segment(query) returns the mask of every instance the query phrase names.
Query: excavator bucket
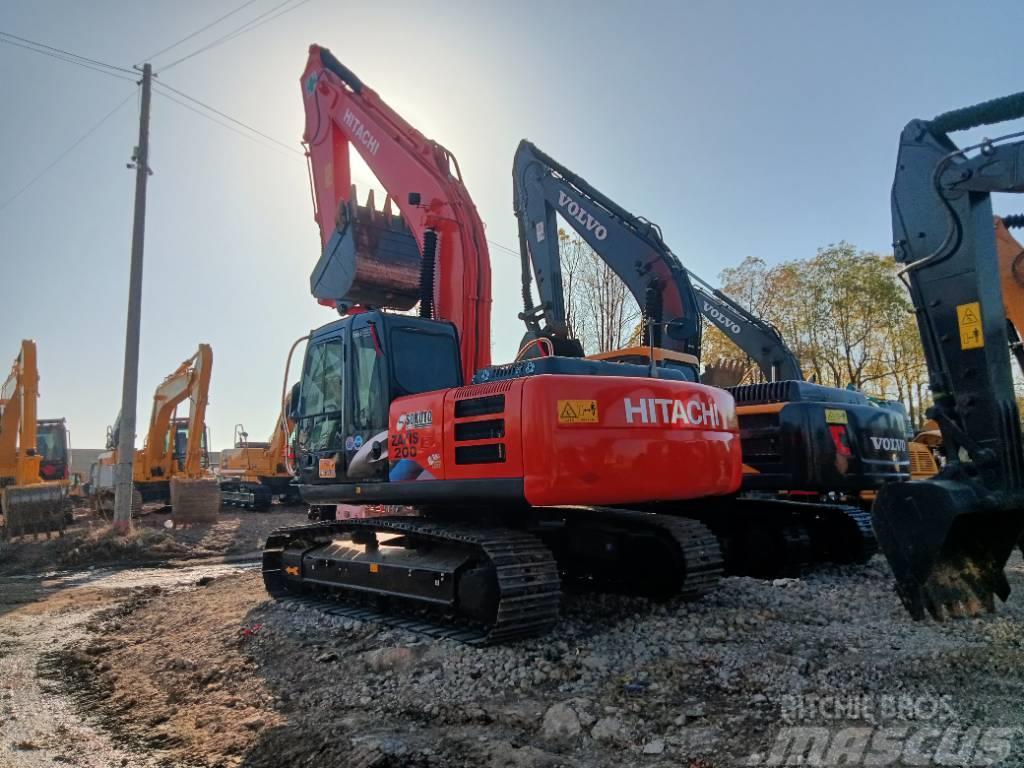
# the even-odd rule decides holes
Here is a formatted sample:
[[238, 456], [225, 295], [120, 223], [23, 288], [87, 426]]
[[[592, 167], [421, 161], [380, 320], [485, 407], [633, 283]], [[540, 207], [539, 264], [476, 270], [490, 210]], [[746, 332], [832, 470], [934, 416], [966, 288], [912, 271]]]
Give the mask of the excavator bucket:
[[349, 199], [340, 203], [336, 221], [337, 225], [310, 277], [311, 291], [318, 300], [350, 305], [355, 304], [401, 310], [411, 309], [420, 298], [420, 253], [415, 239], [399, 214], [393, 213], [391, 198], [387, 197], [383, 211], [376, 210], [371, 189], [365, 207], [355, 203], [356, 193], [353, 186]]
[[1024, 508], [1001, 504], [992, 495], [979, 491], [970, 483], [938, 478], [925, 480], [888, 484], [881, 489], [872, 508], [872, 521], [879, 544], [893, 571], [900, 599], [914, 619], [924, 619], [927, 613], [940, 622], [949, 618], [975, 616], [995, 610], [994, 597], [1006, 600], [1010, 591], [1004, 567], [1024, 527]]
[[62, 532], [65, 524], [65, 507], [67, 503], [67, 486], [61, 483], [39, 483], [30, 485], [5, 487], [1, 500], [4, 519], [4, 538], [8, 539], [27, 534], [49, 533], [54, 531]]
[[221, 506], [220, 482], [215, 478], [211, 477], [190, 478], [180, 477], [172, 477], [170, 481], [171, 516], [174, 526], [216, 522]]

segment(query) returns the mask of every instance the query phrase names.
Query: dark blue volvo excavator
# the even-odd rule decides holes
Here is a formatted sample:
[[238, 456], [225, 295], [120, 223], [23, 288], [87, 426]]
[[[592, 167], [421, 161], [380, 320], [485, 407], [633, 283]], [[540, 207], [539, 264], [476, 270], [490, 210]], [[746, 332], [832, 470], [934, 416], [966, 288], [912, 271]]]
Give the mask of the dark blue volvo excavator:
[[[630, 213], [525, 139], [516, 152], [513, 173], [515, 209], [519, 224], [525, 323], [524, 354], [583, 355], [581, 343], [569, 335], [556, 214], [564, 220], [624, 282], [642, 311], [642, 346], [602, 353], [595, 357], [633, 363], [649, 361], [652, 367], [688, 368], [695, 379], [699, 371], [700, 335], [680, 319], [702, 316], [722, 330], [756, 362], [767, 382], [728, 388], [737, 405], [744, 462], [743, 488], [738, 497], [695, 501], [691, 513], [713, 529], [724, 545], [727, 571], [769, 577], [793, 574], [812, 561], [862, 562], [877, 551], [865, 500], [886, 483], [910, 478], [905, 428], [899, 415], [871, 404], [862, 393], [803, 382], [799, 362], [776, 329], [688, 271], [665, 243], [658, 225]], [[540, 293], [539, 305], [532, 300], [533, 277]]]

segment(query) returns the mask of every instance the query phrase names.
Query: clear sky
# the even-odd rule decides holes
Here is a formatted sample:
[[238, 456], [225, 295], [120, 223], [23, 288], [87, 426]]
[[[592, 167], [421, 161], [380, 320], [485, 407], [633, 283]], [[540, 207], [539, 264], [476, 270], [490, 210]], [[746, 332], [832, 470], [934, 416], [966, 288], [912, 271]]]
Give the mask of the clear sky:
[[[296, 9], [165, 71], [159, 79], [298, 149], [304, 120], [298, 80], [311, 42], [326, 45], [409, 121], [454, 152], [493, 241], [517, 249], [511, 194], [511, 161], [518, 140], [527, 137], [628, 209], [662, 225], [667, 241], [688, 267], [706, 278], [752, 254], [772, 262], [813, 255], [817, 247], [844, 239], [864, 249], [890, 249], [889, 192], [899, 130], [908, 121], [1022, 89], [1020, 45], [1024, 6], [1019, 0], [973, 6], [960, 2], [700, 2], [490, 1], [464, 2], [291, 0]], [[255, 440], [273, 428], [289, 344], [309, 330], [334, 318], [308, 294], [308, 275], [320, 252], [303, 158], [262, 140], [250, 140], [157, 95], [153, 103], [139, 401], [140, 443], [154, 386], [202, 341], [213, 344], [215, 362], [208, 417], [215, 448], [230, 444], [233, 424], [243, 421]], [[97, 448], [119, 407], [134, 176], [125, 166], [137, 136], [137, 101], [136, 96], [19, 198], [0, 210], [1, 311], [0, 364], [13, 357], [23, 336], [38, 340], [41, 371], [40, 417], [68, 416], [75, 446]], [[0, 44], [0, 206], [113, 107], [137, 90], [135, 85], [14, 47]], [[130, 66], [241, 5], [241, 1], [2, 0], [0, 30], [121, 66]], [[517, 256], [492, 246], [494, 276], [493, 347], [496, 361], [511, 358], [521, 335]], [[154, 60], [156, 71], [279, 4], [281, 0], [255, 0], [220, 24]]]

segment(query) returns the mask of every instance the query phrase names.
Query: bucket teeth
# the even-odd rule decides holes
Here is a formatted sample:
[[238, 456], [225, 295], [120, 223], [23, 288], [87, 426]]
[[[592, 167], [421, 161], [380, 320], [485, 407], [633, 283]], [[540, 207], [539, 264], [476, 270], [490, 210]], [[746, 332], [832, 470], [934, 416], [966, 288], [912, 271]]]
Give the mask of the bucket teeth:
[[337, 229], [327, 244], [311, 276], [311, 291], [318, 300], [330, 299], [337, 304], [370, 306], [403, 310], [410, 310], [419, 299], [420, 252], [415, 238], [390, 197], [385, 198], [383, 209], [377, 209], [373, 189], [366, 197], [366, 205], [360, 205], [355, 185], [350, 188], [348, 198], [340, 203], [336, 221]]
[[1006, 600], [1011, 590], [1003, 569], [1024, 526], [1024, 513], [1013, 500], [1000, 499], [971, 483], [942, 479], [888, 484], [879, 492], [872, 509], [872, 520], [879, 542], [896, 580], [897, 592], [906, 608], [915, 619], [923, 619], [929, 615], [937, 621], [978, 616], [995, 611], [995, 597]]

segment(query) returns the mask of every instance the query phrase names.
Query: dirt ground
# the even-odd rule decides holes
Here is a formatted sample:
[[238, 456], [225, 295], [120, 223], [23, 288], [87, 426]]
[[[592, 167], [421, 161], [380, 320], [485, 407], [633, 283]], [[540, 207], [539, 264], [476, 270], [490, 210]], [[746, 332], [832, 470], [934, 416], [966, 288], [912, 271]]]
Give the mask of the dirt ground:
[[227, 512], [213, 525], [168, 531], [161, 515], [148, 515], [129, 538], [114, 540], [82, 522], [63, 539], [30, 542], [0, 555], [0, 767], [160, 768], [320, 766], [454, 768], [458, 767], [651, 766], [698, 768], [793, 765], [892, 765], [1024, 766], [1024, 564], [1016, 553], [1007, 567], [1013, 594], [994, 617], [939, 625], [911, 622], [893, 593], [891, 574], [880, 556], [861, 567], [818, 569], [799, 579], [724, 579], [720, 588], [697, 603], [661, 603], [610, 595], [566, 595], [560, 623], [549, 636], [487, 649], [432, 638], [377, 623], [335, 616], [296, 601], [274, 602], [264, 592], [255, 557], [268, 531], [304, 519], [298, 508], [267, 513]]
[[[503, 647], [479, 648], [425, 637], [377, 624], [330, 616], [303, 604], [269, 601], [253, 569], [210, 572], [185, 564], [159, 577], [131, 570], [29, 596], [0, 620], [0, 648], [18, 648], [30, 635], [38, 653], [34, 681], [29, 656], [17, 664], [20, 677], [5, 678], [8, 722], [0, 724], [0, 759], [15, 758], [9, 765], [280, 766], [681, 766], [700, 768], [757, 765], [1024, 765], [1021, 700], [1024, 696], [1024, 566], [1016, 555], [1008, 571], [1015, 593], [994, 617], [941, 625], [911, 622], [892, 593], [889, 569], [879, 557], [864, 567], [820, 570], [801, 578], [767, 582], [729, 577], [719, 590], [698, 603], [653, 604], [632, 598], [592, 595], [567, 596], [561, 623], [551, 635]], [[809, 759], [795, 761], [792, 728], [813, 742]], [[45, 706], [57, 711], [42, 732], [23, 725]], [[29, 706], [17, 689], [40, 685], [42, 698]]]
[[24, 537], [12, 542], [0, 542], [0, 575], [7, 575], [43, 572], [49, 569], [84, 567], [116, 563], [137, 563], [179, 559], [255, 555], [261, 548], [269, 532], [279, 527], [305, 522], [305, 509], [298, 506], [275, 506], [270, 511], [261, 513], [224, 509], [215, 524], [171, 529], [167, 527], [171, 516], [151, 512], [133, 521], [133, 530], [128, 536], [112, 535], [107, 524], [84, 512], [77, 512], [75, 522], [67, 528], [62, 538], [54, 534], [48, 539], [43, 535]]

